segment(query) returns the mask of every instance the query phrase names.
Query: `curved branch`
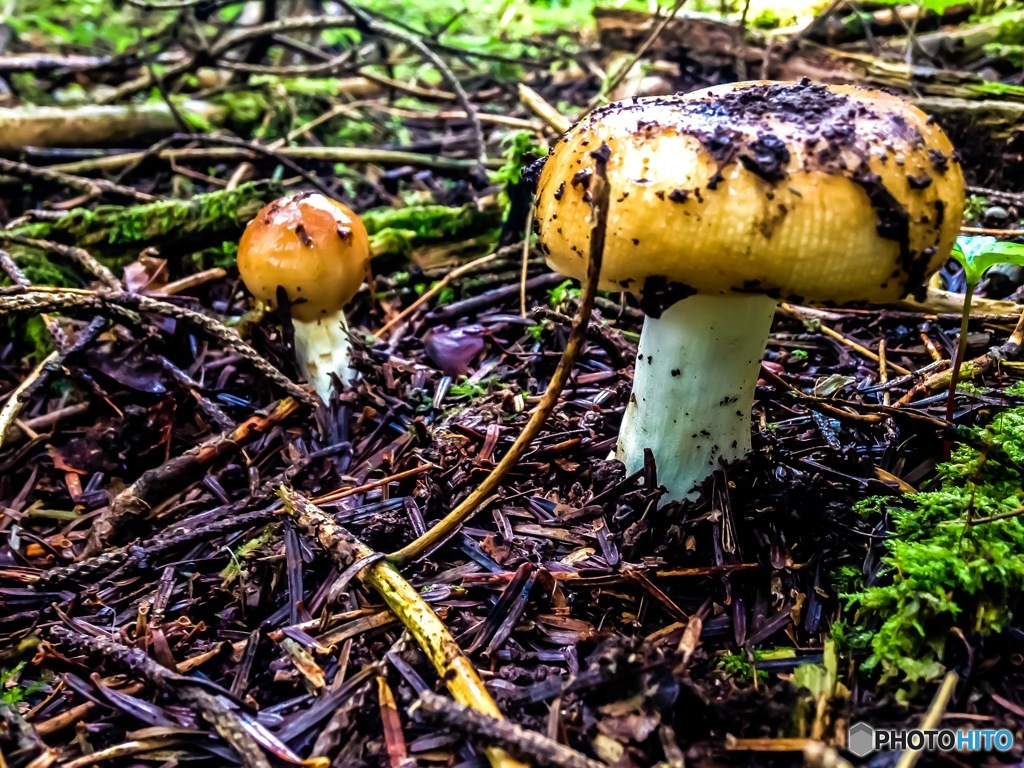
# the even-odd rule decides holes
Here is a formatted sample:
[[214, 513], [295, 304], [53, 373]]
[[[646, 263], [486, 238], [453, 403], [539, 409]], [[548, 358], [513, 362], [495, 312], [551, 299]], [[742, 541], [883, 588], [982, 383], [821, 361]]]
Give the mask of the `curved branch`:
[[448, 539], [498, 487], [505, 477], [527, 451], [557, 403], [562, 391], [583, 348], [599, 280], [604, 247], [609, 199], [609, 187], [606, 177], [607, 157], [599, 150], [593, 153], [596, 161], [596, 172], [590, 182], [592, 228], [587, 272], [577, 313], [561, 359], [540, 402], [510, 449], [478, 487], [452, 511], [419, 538], [388, 556], [391, 561], [398, 565], [410, 562], [426, 554]]
[[141, 295], [120, 291], [93, 291], [70, 289], [48, 289], [44, 287], [34, 287], [28, 290], [21, 288], [0, 290], [0, 316], [8, 314], [40, 314], [49, 312], [90, 310], [94, 313], [107, 313], [136, 325], [141, 323], [137, 313], [150, 313], [168, 317], [188, 323], [223, 343], [248, 362], [258, 371], [290, 394], [308, 405], [317, 406], [317, 400], [311, 393], [285, 376], [240, 337], [236, 331], [214, 318], [196, 311]]
[[438, 54], [430, 49], [419, 36], [392, 26], [382, 24], [371, 17], [364, 11], [345, 0], [339, 0], [340, 4], [356, 17], [357, 27], [362, 27], [365, 31], [384, 37], [389, 37], [412, 47], [435, 66], [444, 79], [448, 82], [458, 101], [466, 113], [471, 125], [477, 158], [481, 164], [487, 163], [486, 144], [477, 111], [458, 79]]

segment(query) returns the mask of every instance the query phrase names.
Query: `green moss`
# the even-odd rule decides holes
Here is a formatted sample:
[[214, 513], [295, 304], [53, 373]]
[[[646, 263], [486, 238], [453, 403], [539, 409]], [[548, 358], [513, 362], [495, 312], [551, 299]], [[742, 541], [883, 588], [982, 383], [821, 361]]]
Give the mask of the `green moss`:
[[964, 431], [965, 442], [956, 449], [951, 461], [939, 466], [937, 488], [900, 499], [869, 499], [859, 509], [870, 518], [885, 513], [890, 521], [890, 536], [886, 541], [881, 584], [846, 595], [854, 617], [853, 631], [869, 636], [870, 655], [862, 670], [877, 670], [883, 679], [905, 682], [904, 696], [912, 696], [921, 683], [942, 675], [947, 640], [955, 629], [969, 637], [996, 634], [1008, 628], [1024, 589], [1024, 518], [1019, 513], [1024, 497], [1021, 468], [1024, 464], [1024, 408], [1016, 408], [998, 415], [987, 428]]
[[989, 82], [969, 83], [962, 86], [968, 92], [981, 97], [991, 96], [1011, 99], [1015, 101], [1024, 100], [1024, 86], [1009, 84], [996, 81]]
[[455, 293], [454, 288], [450, 285], [444, 285], [438, 293], [435, 302], [437, 306], [445, 306], [455, 301]]
[[545, 154], [546, 150], [535, 141], [535, 132], [527, 130], [520, 130], [506, 137], [501, 141], [504, 148], [503, 156], [505, 161], [501, 168], [491, 174], [492, 181], [508, 186], [515, 184], [520, 181], [524, 167], [536, 158]]
[[262, 121], [268, 109], [272, 108], [272, 104], [264, 94], [258, 91], [250, 90], [242, 90], [240, 91], [228, 91], [220, 94], [211, 99], [212, 103], [223, 107], [228, 111], [228, 122], [245, 125], [254, 125]]
[[986, 21], [990, 23], [997, 24], [999, 29], [998, 36], [995, 42], [1007, 45], [1019, 45], [1024, 44], [1024, 12], [1019, 10], [1020, 6], [1013, 3], [1013, 5], [995, 13], [986, 18], [979, 19], [979, 21]]
[[1005, 59], [1011, 66], [1019, 68], [1024, 67], [1024, 45], [1015, 44], [1011, 45], [1007, 45], [996, 43], [992, 43], [984, 45], [982, 49], [986, 57], [997, 59]]
[[989, 201], [985, 197], [978, 195], [969, 195], [966, 199], [964, 206], [964, 218], [968, 221], [972, 221], [976, 222], [981, 220], [985, 211], [990, 205]]
[[533, 131], [521, 130], [507, 136], [502, 142], [505, 149], [503, 154], [504, 162], [501, 168], [491, 174], [491, 180], [503, 186], [499, 195], [499, 204], [504, 212], [508, 211], [510, 203], [509, 190], [521, 181], [523, 169], [537, 158], [546, 155], [546, 149], [536, 142], [536, 135]]
[[835, 593], [843, 594], [852, 592], [860, 586], [863, 580], [863, 574], [860, 566], [848, 563], [838, 566], [829, 573], [829, 580]]
[[1004, 393], [1009, 395], [1016, 396], [1024, 396], [1024, 381], [1020, 381], [1008, 387], [1004, 391]]
[[236, 267], [238, 244], [233, 240], [225, 240], [218, 245], [193, 252], [183, 257], [181, 263], [183, 272], [187, 274], [214, 268], [230, 270]]
[[[173, 238], [179, 247], [183, 241], [201, 239], [207, 242], [237, 239], [246, 223], [269, 201], [280, 195], [280, 186], [261, 182], [251, 182], [232, 189], [196, 195], [186, 200], [166, 200], [135, 206], [100, 206], [93, 210], [77, 209], [57, 220], [31, 223], [13, 230], [15, 234], [69, 241], [86, 248], [93, 246], [116, 246], [112, 253], [122, 257], [127, 250], [134, 257], [139, 246]], [[124, 260], [101, 248], [96, 248], [93, 255], [112, 266], [119, 266]]]
[[405, 256], [410, 253], [416, 241], [416, 233], [410, 230], [392, 227], [386, 227], [370, 236], [371, 253], [375, 256], [387, 254]]
[[418, 205], [401, 208], [378, 208], [367, 211], [361, 216], [369, 234], [373, 236], [386, 229], [405, 230], [418, 240], [443, 239], [450, 236], [469, 237], [496, 227], [500, 222], [500, 212], [493, 208], [481, 210], [470, 204], [459, 207], [452, 207], [440, 205]]
[[575, 280], [566, 280], [548, 291], [548, 298], [549, 304], [554, 310], [564, 306], [570, 299], [577, 300], [580, 295], [580, 290], [576, 285]]
[[776, 29], [781, 26], [782, 22], [780, 17], [773, 9], [765, 8], [752, 20], [751, 24], [754, 28], [768, 30]]
[[746, 685], [754, 682], [755, 678], [761, 682], [768, 681], [768, 671], [756, 669], [753, 663], [746, 654], [738, 653], [724, 653], [719, 657], [718, 668], [737, 683]]
[[449, 390], [450, 397], [467, 397], [472, 400], [487, 396], [493, 387], [501, 386], [499, 377], [488, 377], [476, 382], [470, 381], [464, 376], [461, 382], [452, 384]]
[[234, 553], [230, 553], [230, 563], [219, 573], [225, 586], [230, 584], [240, 576], [243, 566], [273, 539], [277, 532], [279, 527], [277, 523], [273, 523], [266, 526], [254, 537], [241, 544]]
[[28, 696], [46, 689], [47, 685], [44, 681], [33, 681], [23, 685], [19, 684], [21, 673], [26, 666], [26, 662], [21, 662], [9, 669], [0, 669], [0, 702], [13, 706], [25, 700]]

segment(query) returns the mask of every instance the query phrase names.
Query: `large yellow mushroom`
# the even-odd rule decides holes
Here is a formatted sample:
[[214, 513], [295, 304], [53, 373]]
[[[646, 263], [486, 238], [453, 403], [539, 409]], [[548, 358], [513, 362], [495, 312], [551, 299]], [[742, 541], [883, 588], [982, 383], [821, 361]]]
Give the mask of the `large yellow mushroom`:
[[606, 155], [610, 200], [601, 288], [633, 293], [647, 315], [639, 346], [632, 394], [620, 430], [617, 454], [631, 472], [642, 466], [644, 448], [653, 450], [659, 478], [673, 500], [686, 497], [720, 462], [740, 458], [750, 450], [749, 417], [759, 366], [778, 300], [833, 305], [889, 302], [923, 290], [929, 276], [944, 263], [956, 238], [962, 215], [965, 182], [950, 140], [921, 111], [891, 94], [862, 88], [803, 83], [752, 82], [718, 86], [689, 94], [624, 101], [599, 109], [568, 131], [552, 150], [539, 179], [535, 215], [541, 244], [553, 269], [583, 279], [592, 223], [587, 189], [597, 153]]
[[279, 288], [284, 290], [293, 323], [296, 358], [302, 374], [326, 403], [330, 395], [334, 375], [344, 384], [356, 376], [349, 366], [350, 342], [347, 323], [343, 310], [369, 275], [369, 248], [367, 231], [358, 216], [344, 205], [321, 194], [303, 193], [271, 202], [249, 223], [239, 243], [238, 264], [241, 277], [252, 294], [272, 308], [276, 306]]

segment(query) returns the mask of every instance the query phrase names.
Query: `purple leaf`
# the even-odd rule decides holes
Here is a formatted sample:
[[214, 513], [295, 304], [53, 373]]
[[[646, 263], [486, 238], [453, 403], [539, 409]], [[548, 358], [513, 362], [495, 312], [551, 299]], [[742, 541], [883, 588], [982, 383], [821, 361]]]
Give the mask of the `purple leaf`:
[[467, 374], [473, 361], [484, 349], [484, 330], [482, 326], [474, 324], [451, 329], [442, 326], [433, 330], [424, 345], [427, 356], [445, 375], [454, 377]]

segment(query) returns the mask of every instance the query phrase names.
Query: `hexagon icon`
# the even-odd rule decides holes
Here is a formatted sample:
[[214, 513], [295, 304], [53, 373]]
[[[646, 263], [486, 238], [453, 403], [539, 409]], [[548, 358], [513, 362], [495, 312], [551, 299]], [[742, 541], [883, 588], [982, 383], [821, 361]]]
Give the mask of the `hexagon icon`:
[[860, 722], [852, 725], [848, 731], [848, 750], [857, 757], [863, 757], [874, 751], [874, 730], [870, 725]]

